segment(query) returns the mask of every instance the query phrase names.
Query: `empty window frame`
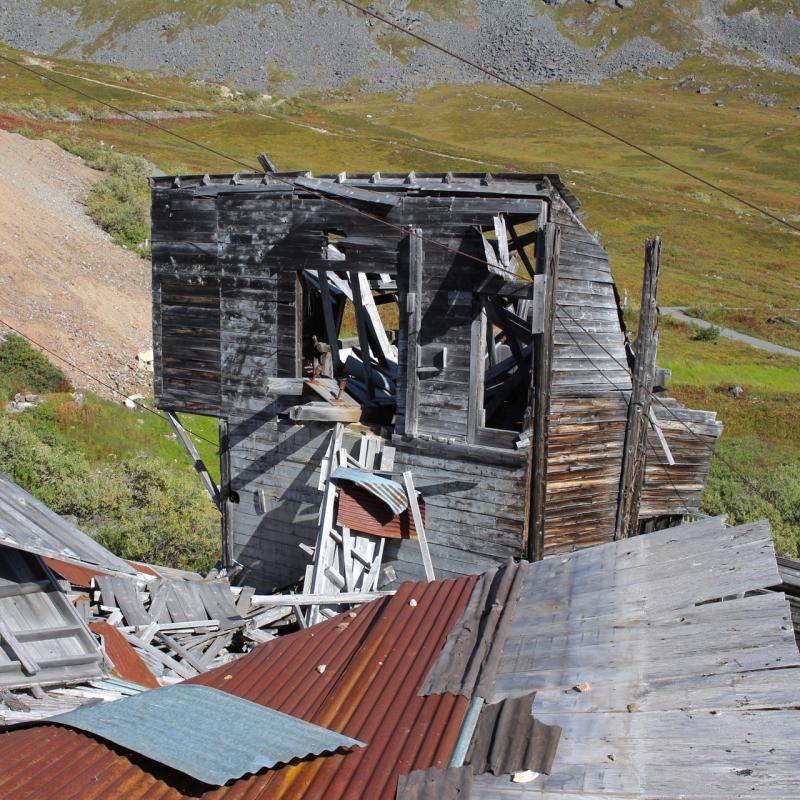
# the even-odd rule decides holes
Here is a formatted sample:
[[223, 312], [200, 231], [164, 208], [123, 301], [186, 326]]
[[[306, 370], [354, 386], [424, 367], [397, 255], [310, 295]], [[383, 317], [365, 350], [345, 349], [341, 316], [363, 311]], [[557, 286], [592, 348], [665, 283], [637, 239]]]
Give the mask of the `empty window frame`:
[[536, 271], [537, 257], [541, 249], [542, 226], [547, 214], [533, 215], [496, 214], [491, 225], [482, 226], [483, 243], [489, 272], [499, 276], [494, 284], [498, 291], [477, 291], [475, 298], [471, 341], [470, 408], [469, 440], [474, 443], [503, 448], [513, 447], [517, 437], [528, 427], [533, 369], [533, 336], [531, 323], [532, 303], [529, 298], [517, 299], [501, 291], [511, 286], [530, 282]]

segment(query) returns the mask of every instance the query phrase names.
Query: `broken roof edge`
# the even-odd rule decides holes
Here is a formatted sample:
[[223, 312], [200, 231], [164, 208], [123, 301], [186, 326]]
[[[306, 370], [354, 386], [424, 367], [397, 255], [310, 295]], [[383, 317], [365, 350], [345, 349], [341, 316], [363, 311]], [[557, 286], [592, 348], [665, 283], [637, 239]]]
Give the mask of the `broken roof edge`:
[[580, 201], [566, 186], [558, 173], [517, 173], [513, 172], [493, 173], [483, 172], [469, 173], [435, 172], [349, 173], [315, 175], [309, 170], [274, 173], [249, 172], [163, 176], [154, 176], [149, 179], [151, 189], [208, 189], [209, 194], [217, 194], [226, 189], [232, 191], [281, 191], [283, 186], [287, 193], [305, 190], [302, 186], [294, 183], [296, 179], [311, 179], [343, 186], [361, 186], [375, 190], [433, 191], [440, 187], [439, 191], [446, 194], [449, 188], [455, 190], [468, 188], [478, 194], [504, 194], [501, 185], [536, 184], [522, 195], [536, 197], [550, 197], [554, 188], [573, 212], [580, 208]]
[[6, 473], [0, 472], [0, 544], [11, 548], [70, 563], [104, 570], [129, 577], [137, 576], [139, 571], [110, 551], [75, 525], [40, 501], [16, 483]]

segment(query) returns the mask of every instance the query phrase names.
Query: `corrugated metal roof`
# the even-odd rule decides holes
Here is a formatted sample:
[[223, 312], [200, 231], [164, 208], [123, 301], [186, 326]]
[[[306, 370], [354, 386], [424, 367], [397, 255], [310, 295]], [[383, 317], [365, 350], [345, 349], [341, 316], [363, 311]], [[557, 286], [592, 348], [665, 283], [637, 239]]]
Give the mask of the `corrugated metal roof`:
[[62, 560], [73, 561], [127, 574], [134, 574], [135, 570], [126, 562], [103, 547], [86, 534], [50, 509], [16, 484], [5, 473], [0, 473], [0, 544], [10, 547]]
[[334, 482], [345, 481], [353, 484], [369, 492], [378, 498], [389, 507], [396, 516], [408, 508], [408, 499], [404, 488], [397, 482], [375, 474], [348, 467], [339, 467], [333, 471], [331, 478]]
[[401, 584], [395, 596], [378, 600], [303, 631], [268, 642], [237, 661], [193, 679], [190, 683], [209, 685], [368, 743], [364, 748], [323, 756], [244, 777], [213, 790], [193, 779], [81, 733], [57, 726], [42, 726], [0, 736], [0, 798], [79, 800], [112, 798], [174, 800], [187, 797], [220, 800], [252, 798], [275, 800], [301, 797], [352, 800], [394, 798], [399, 775], [428, 767], [444, 768], [449, 761], [467, 705], [465, 698], [449, 694], [418, 697], [419, 686], [468, 600], [477, 579], [473, 576], [450, 581]]
[[434, 769], [420, 770], [401, 776], [398, 783], [397, 800], [467, 800], [471, 797], [473, 781], [473, 774], [470, 766], [461, 766], [440, 770]]
[[471, 767], [474, 774], [490, 772], [496, 776], [530, 770], [539, 773], [550, 774], [561, 732], [560, 727], [543, 723], [531, 716], [535, 691], [520, 697], [507, 699], [482, 707], [466, 761]]
[[220, 786], [233, 779], [309, 756], [354, 747], [363, 747], [365, 743], [211, 687], [184, 684], [167, 687], [130, 696], [114, 703], [86, 706], [50, 719], [47, 723], [63, 725], [88, 732], [208, 784]]
[[451, 692], [470, 697], [474, 694], [484, 697], [489, 695], [500, 656], [503, 650], [507, 628], [513, 618], [521, 591], [524, 574], [523, 566], [510, 560], [505, 566], [489, 570], [483, 574], [462, 616], [451, 632], [440, 656], [426, 678], [421, 690], [423, 694]]
[[156, 688], [160, 686], [154, 674], [129, 642], [125, 639], [117, 628], [104, 621], [96, 621], [90, 625], [91, 630], [102, 637], [106, 654], [113, 664], [112, 674], [150, 689]]

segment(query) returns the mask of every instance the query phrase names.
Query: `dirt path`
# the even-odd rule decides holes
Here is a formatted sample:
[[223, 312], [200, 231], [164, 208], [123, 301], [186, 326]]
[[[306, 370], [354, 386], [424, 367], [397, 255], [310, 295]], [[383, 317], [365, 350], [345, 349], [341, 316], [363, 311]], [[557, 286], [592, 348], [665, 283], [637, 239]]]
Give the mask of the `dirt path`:
[[[85, 166], [81, 160], [48, 141], [34, 141], [0, 130], [0, 318], [108, 383], [128, 393], [150, 382], [147, 374], [137, 368], [136, 354], [151, 347], [150, 263], [111, 242], [109, 237], [90, 220], [80, 202], [81, 195], [102, 174]], [[120, 398], [54, 359], [50, 359], [67, 373], [74, 383], [118, 400]]]
[[747, 344], [752, 347], [774, 353], [800, 358], [800, 351], [773, 343], [768, 341], [744, 334], [732, 329], [721, 327], [703, 319], [692, 317], [684, 313], [686, 307], [661, 307], [660, 312], [678, 321], [704, 328], [718, 327], [721, 336]]

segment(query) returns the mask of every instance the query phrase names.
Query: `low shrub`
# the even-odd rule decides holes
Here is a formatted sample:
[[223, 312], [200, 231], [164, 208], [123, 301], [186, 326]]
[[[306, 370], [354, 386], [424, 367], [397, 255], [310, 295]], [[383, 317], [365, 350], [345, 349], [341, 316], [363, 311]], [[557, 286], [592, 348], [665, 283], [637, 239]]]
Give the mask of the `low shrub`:
[[37, 410], [36, 414], [29, 412], [15, 416], [0, 413], [0, 470], [59, 514], [75, 517], [80, 528], [121, 557], [183, 569], [205, 572], [213, 566], [219, 555], [219, 517], [192, 473], [173, 468], [150, 456], [135, 456], [114, 465], [91, 464], [81, 446], [60, 437], [55, 427], [46, 428], [47, 411]]
[[0, 343], [0, 402], [5, 402], [13, 398], [16, 393], [50, 393], [68, 391], [70, 387], [65, 375], [58, 369], [41, 353], [33, 348], [24, 338], [12, 333], [4, 334]]
[[150, 256], [146, 246], [150, 233], [150, 217], [149, 168], [145, 160], [137, 157], [114, 154], [110, 159], [106, 168], [107, 174], [92, 186], [85, 200], [90, 216], [111, 235], [115, 243], [138, 252], [144, 256]]
[[706, 342], [714, 342], [718, 340], [721, 332], [719, 327], [712, 325], [708, 327], [702, 327], [694, 325], [693, 341]]

